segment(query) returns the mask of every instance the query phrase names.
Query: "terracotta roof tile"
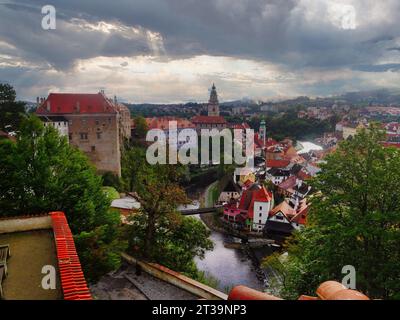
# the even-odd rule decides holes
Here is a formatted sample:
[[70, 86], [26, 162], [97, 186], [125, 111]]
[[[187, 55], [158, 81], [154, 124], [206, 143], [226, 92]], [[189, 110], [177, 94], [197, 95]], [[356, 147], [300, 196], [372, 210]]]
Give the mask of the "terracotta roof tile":
[[50, 214], [53, 226], [54, 237], [56, 244], [58, 262], [60, 273], [61, 284], [65, 300], [91, 300], [92, 298], [85, 279], [76, 250], [72, 234], [65, 216], [63, 212], [52, 212]]
[[116, 113], [122, 108], [127, 108], [119, 103], [116, 104], [101, 93], [92, 94], [70, 93], [50, 93], [47, 98], [37, 110], [37, 114], [66, 114], [77, 113], [82, 114], [89, 113], [87, 114], [96, 113]]
[[267, 159], [266, 162], [266, 167], [269, 168], [283, 168], [287, 167], [290, 163], [290, 161], [288, 160], [281, 160]]
[[196, 116], [192, 118], [192, 122], [195, 124], [225, 124], [228, 122], [221, 116]]

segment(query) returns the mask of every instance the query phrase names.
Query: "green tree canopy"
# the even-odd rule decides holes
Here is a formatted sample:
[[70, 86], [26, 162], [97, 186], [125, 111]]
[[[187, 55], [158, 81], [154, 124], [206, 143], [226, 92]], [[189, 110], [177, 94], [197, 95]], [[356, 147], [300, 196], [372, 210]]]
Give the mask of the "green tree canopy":
[[135, 132], [137, 137], [141, 139], [145, 138], [148, 130], [148, 126], [145, 118], [141, 116], [137, 116], [134, 120], [135, 122]]
[[383, 133], [375, 127], [369, 130], [363, 130], [350, 141], [343, 141], [335, 152], [326, 157], [326, 164], [321, 165], [322, 171], [312, 183], [315, 190], [321, 191], [313, 196], [308, 226], [301, 232], [297, 233], [288, 245], [289, 258], [286, 263], [286, 272], [284, 294], [295, 299], [301, 294], [312, 294], [321, 282], [328, 280], [336, 280], [340, 282], [343, 277], [342, 268], [347, 265], [355, 266], [356, 273], [356, 288], [373, 298], [400, 298], [400, 168], [400, 150], [383, 147], [380, 142], [385, 138]]
[[154, 261], [180, 272], [185, 273], [195, 278], [199, 275], [194, 260], [195, 256], [204, 256], [205, 251], [213, 248], [212, 241], [208, 239], [210, 232], [200, 220], [184, 217], [176, 211], [178, 206], [189, 202], [185, 192], [179, 185], [184, 173], [184, 168], [178, 165], [149, 165], [146, 161], [144, 149], [134, 148], [126, 152], [123, 170], [123, 176], [127, 183], [136, 193], [141, 206], [139, 213], [132, 218], [128, 233], [131, 247], [135, 255], [141, 256], [150, 261]]
[[4, 84], [0, 83], [0, 130], [12, 131], [17, 129], [22, 118], [22, 116], [25, 112], [25, 103], [16, 101], [16, 92], [12, 86], [8, 84]]
[[0, 173], [2, 180], [0, 187], [0, 216], [13, 216], [31, 214], [46, 213], [52, 211], [63, 211], [66, 215], [73, 234], [77, 236], [77, 247], [84, 269], [96, 269], [86, 275], [90, 280], [109, 270], [111, 265], [116, 266], [117, 255], [123, 245], [115, 242], [119, 235], [120, 218], [118, 213], [110, 211], [110, 200], [102, 190], [102, 184], [101, 177], [97, 176], [95, 169], [88, 161], [87, 157], [77, 149], [70, 146], [65, 138], [61, 138], [56, 130], [51, 127], [44, 127], [40, 120], [34, 116], [30, 116], [22, 121], [20, 132], [15, 143], [8, 140], [0, 140]]

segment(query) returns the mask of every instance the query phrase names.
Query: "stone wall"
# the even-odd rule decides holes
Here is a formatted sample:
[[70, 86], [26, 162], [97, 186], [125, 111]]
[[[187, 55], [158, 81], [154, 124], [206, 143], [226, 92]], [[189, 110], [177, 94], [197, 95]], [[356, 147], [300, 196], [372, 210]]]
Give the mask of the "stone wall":
[[120, 160], [121, 158], [119, 130], [119, 119], [117, 113], [112, 113], [108, 114], [82, 114], [64, 115], [69, 121], [69, 139], [71, 144], [77, 147], [87, 155], [92, 163], [96, 166], [97, 170], [101, 172], [105, 172], [109, 171], [120, 176], [121, 174], [121, 167]]
[[16, 217], [0, 219], [0, 234], [18, 232], [47, 229], [51, 229], [52, 227], [51, 217], [48, 215], [43, 216], [36, 216], [20, 217]]

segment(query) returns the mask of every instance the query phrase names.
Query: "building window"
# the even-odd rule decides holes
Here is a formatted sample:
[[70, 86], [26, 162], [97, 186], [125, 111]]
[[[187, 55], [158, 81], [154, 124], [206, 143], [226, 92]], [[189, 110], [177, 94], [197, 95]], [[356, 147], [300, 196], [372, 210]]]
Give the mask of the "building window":
[[80, 139], [83, 140], [88, 140], [88, 133], [80, 133]]
[[283, 217], [279, 215], [278, 216], [277, 214], [276, 219], [281, 220], [283, 220]]
[[259, 210], [262, 210], [263, 209], [261, 205]]
[[97, 120], [95, 121], [96, 125], [99, 125], [99, 120]]
[[91, 151], [94, 152], [95, 152], [96, 149], [95, 146], [91, 146]]
[[102, 135], [102, 133], [101, 132], [97, 132], [97, 139], [101, 139]]
[[259, 217], [262, 217], [262, 213], [261, 214], [260, 212]]

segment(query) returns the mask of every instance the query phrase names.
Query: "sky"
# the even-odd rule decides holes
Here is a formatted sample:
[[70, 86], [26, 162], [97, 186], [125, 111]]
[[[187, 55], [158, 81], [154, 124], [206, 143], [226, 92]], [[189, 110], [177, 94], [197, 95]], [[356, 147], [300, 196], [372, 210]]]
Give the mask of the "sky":
[[[0, 82], [8, 82], [15, 87], [19, 99], [35, 101], [37, 96], [46, 96], [50, 92], [77, 92], [96, 93], [103, 88], [108, 96], [116, 95], [120, 100], [133, 103], [170, 103], [207, 100], [212, 82], [216, 84], [221, 102], [249, 98], [263, 100], [278, 99], [303, 95], [326, 96], [351, 91], [385, 88], [397, 90], [400, 83], [400, 1], [396, 0], [138, 0], [72, 0], [46, 1], [26, 0], [0, 1]], [[56, 11], [56, 29], [42, 29], [42, 7], [46, 5], [53, 5]]]

